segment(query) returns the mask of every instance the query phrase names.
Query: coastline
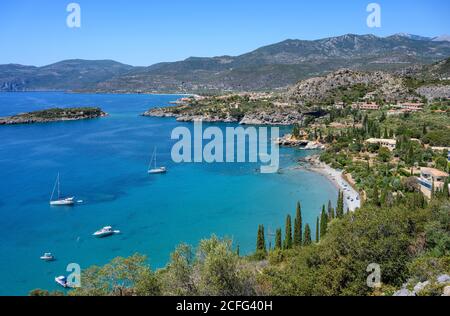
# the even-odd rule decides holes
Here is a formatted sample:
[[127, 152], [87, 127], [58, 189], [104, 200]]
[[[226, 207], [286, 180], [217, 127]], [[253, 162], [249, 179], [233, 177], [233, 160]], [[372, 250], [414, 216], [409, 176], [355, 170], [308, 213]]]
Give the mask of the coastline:
[[343, 177], [343, 172], [339, 170], [335, 169], [319, 160], [317, 155], [312, 155], [307, 157], [306, 161], [306, 165], [302, 166], [305, 170], [314, 172], [320, 174], [326, 178], [341, 191], [344, 192], [344, 208], [354, 212], [356, 209], [361, 207], [361, 199], [360, 195]]

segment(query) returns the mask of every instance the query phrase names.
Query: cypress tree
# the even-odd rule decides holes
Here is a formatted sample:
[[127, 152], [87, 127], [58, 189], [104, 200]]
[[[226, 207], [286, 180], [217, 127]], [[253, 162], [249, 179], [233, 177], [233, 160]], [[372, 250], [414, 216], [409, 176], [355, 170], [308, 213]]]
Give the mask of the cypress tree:
[[334, 209], [333, 209], [331, 201], [329, 199], [328, 204], [328, 214], [329, 220], [330, 220], [334, 218]]
[[387, 196], [388, 192], [387, 189], [383, 189], [381, 193], [380, 201], [379, 202], [381, 206], [386, 206]]
[[264, 253], [267, 251], [266, 246], [264, 232], [264, 227], [263, 225], [259, 225], [258, 229], [257, 240], [257, 251], [263, 251]]
[[320, 239], [323, 239], [327, 231], [328, 217], [326, 212], [325, 211], [325, 207], [324, 205], [322, 212], [320, 222]]
[[434, 181], [432, 181], [431, 194], [431, 199], [432, 199], [436, 196], [435, 192], [436, 194], [436, 189], [434, 183]]
[[301, 246], [302, 242], [302, 220], [301, 207], [300, 202], [297, 202], [296, 212], [296, 216], [294, 222], [294, 242], [293, 240], [294, 246]]
[[376, 206], [380, 206], [379, 196], [379, 192], [377, 184], [374, 185], [374, 186], [372, 198], [373, 202]]
[[309, 224], [306, 224], [305, 227], [304, 237], [303, 239], [305, 247], [306, 245], [310, 245], [312, 241], [311, 238], [311, 230]]
[[257, 237], [256, 246], [256, 251], [259, 251], [261, 248], [261, 225], [258, 225]]
[[320, 239], [320, 232], [319, 221], [319, 217], [317, 217], [316, 220], [316, 234], [315, 239], [317, 244], [318, 243]]
[[286, 219], [285, 234], [284, 247], [285, 249], [289, 249], [292, 248], [292, 232], [291, 217], [289, 214]]
[[447, 177], [444, 183], [443, 190], [443, 196], [448, 199], [450, 197], [449, 186], [449, 178]]
[[282, 247], [282, 232], [281, 228], [280, 228], [276, 230], [275, 245], [275, 249], [281, 249]]
[[336, 217], [341, 218], [343, 217], [344, 213], [344, 193], [339, 190], [338, 197], [338, 199], [336, 211]]
[[236, 252], [236, 253], [239, 258], [240, 254], [240, 247], [241, 246], [237, 245]]

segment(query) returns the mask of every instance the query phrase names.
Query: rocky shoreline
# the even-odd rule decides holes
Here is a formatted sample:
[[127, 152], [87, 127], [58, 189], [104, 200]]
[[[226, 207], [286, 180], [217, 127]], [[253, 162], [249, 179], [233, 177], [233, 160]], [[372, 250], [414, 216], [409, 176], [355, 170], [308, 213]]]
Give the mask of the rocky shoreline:
[[108, 114], [104, 112], [99, 108], [95, 107], [83, 107], [81, 108], [57, 108], [38, 111], [26, 113], [22, 113], [17, 115], [5, 117], [0, 117], [0, 125], [13, 125], [24, 124], [45, 123], [63, 121], [72, 121], [79, 120], [92, 119], [107, 116]]
[[302, 121], [304, 117], [303, 114], [293, 110], [287, 111], [266, 111], [247, 113], [241, 118], [236, 117], [229, 115], [225, 115], [221, 116], [212, 114], [204, 114], [190, 113], [182, 108], [154, 108], [156, 109], [151, 109], [142, 114], [143, 116], [154, 117], [171, 117], [181, 122], [192, 122], [196, 121], [211, 122], [238, 123], [242, 125], [269, 125], [288, 126]]

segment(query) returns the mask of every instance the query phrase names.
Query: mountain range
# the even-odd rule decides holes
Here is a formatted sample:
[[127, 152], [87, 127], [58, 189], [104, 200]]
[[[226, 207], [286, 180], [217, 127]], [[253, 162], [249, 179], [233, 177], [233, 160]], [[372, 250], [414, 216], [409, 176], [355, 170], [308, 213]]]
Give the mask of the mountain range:
[[144, 93], [163, 92], [193, 92], [198, 93], [232, 91], [254, 91], [282, 89], [300, 80], [322, 75], [340, 69], [396, 71], [407, 67], [430, 64], [450, 57], [450, 36], [443, 36], [431, 38], [408, 34], [397, 34], [387, 37], [379, 37], [372, 35], [362, 35], [348, 34], [346, 35], [316, 40], [297, 40], [289, 39], [275, 44], [262, 47], [248, 53], [237, 56], [191, 57], [182, 61], [158, 63], [147, 67], [136, 67], [109, 60], [90, 61], [86, 60], [67, 60], [41, 67], [19, 65], [15, 64], [0, 65], [0, 91], [31, 91], [52, 90], [98, 92], [140, 92]]

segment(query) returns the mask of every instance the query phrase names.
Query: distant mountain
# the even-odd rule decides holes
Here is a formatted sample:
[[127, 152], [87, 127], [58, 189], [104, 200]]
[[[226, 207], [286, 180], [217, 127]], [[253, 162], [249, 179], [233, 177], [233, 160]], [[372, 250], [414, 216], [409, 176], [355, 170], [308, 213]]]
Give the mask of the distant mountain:
[[450, 42], [450, 35], [440, 35], [442, 36], [435, 37], [431, 40], [436, 41], [445, 41]]
[[285, 87], [303, 79], [323, 75], [341, 68], [347, 68], [355, 70], [376, 70], [393, 71], [410, 66], [434, 63], [450, 56], [450, 42], [407, 34], [398, 34], [384, 38], [368, 35], [346, 35], [310, 41], [302, 40], [289, 40], [263, 47], [239, 56], [192, 57], [182, 61], [156, 64], [148, 67], [134, 67], [109, 61], [67, 61], [44, 67], [30, 67], [14, 65], [0, 66], [0, 90], [8, 91], [25, 90], [60, 89], [106, 92], [203, 92], [255, 90], [271, 90]]
[[407, 33], [397, 33], [395, 35], [407, 38], [414, 40], [419, 40], [428, 41], [433, 39], [429, 37], [427, 37], [421, 36]]
[[124, 74], [135, 67], [108, 60], [93, 61], [79, 60], [66, 60], [43, 67], [25, 66], [11, 64], [7, 65], [0, 65], [0, 91], [48, 90], [59, 90], [88, 89], [94, 87], [100, 82], [107, 80], [117, 75]]

